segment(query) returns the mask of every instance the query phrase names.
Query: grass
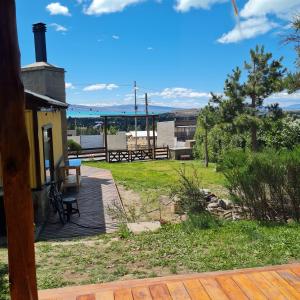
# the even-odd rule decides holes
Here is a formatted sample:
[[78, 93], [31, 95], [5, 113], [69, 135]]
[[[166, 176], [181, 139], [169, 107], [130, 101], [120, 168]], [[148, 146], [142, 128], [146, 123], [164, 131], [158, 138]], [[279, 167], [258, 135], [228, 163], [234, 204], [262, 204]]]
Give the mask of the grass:
[[210, 164], [208, 168], [204, 167], [202, 162], [198, 161], [186, 161], [186, 162], [171, 160], [163, 160], [161, 161], [147, 161], [143, 162], [121, 163], [91, 162], [85, 162], [86, 165], [111, 170], [113, 176], [116, 181], [129, 189], [139, 192], [145, 191], [151, 189], [157, 189], [163, 193], [167, 193], [168, 189], [175, 183], [178, 176], [177, 171], [181, 166], [185, 166], [187, 172], [192, 172], [194, 166], [199, 174], [203, 188], [208, 188], [217, 194], [222, 194], [226, 193], [224, 187], [225, 180], [222, 174], [215, 171], [215, 164]]
[[[122, 279], [153, 277], [180, 273], [199, 272], [280, 264], [298, 261], [300, 257], [300, 225], [295, 223], [282, 225], [266, 226], [253, 221], [219, 222], [215, 223], [210, 220], [199, 220], [195, 218], [182, 224], [167, 225], [157, 232], [137, 235], [126, 234], [122, 240], [117, 234], [96, 236], [92, 240], [80, 239], [72, 242], [36, 242], [36, 252], [38, 285], [40, 289], [60, 287], [71, 285], [105, 282]], [[0, 300], [8, 299], [7, 292], [7, 249], [0, 249]]]

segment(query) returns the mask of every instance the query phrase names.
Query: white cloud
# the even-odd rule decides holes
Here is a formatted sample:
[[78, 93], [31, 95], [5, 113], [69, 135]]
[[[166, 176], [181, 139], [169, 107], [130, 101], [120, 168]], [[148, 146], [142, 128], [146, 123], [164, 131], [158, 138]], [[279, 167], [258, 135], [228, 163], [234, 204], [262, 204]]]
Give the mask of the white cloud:
[[112, 91], [110, 90], [117, 89], [118, 87], [118, 85], [114, 84], [103, 84], [99, 83], [101, 84], [96, 84], [90, 85], [84, 88], [83, 91], [92, 91], [103, 90], [107, 90]]
[[68, 30], [67, 28], [59, 24], [55, 23], [51, 23], [50, 26], [54, 27], [55, 31], [62, 32], [67, 32]]
[[240, 14], [242, 17], [247, 18], [257, 16], [264, 16], [268, 14], [274, 14], [283, 19], [288, 19], [297, 12], [300, 8], [300, 4], [299, 0], [274, 0], [270, 1], [266, 0], [249, 0], [245, 5]]
[[219, 3], [224, 3], [229, 1], [227, 0], [177, 0], [175, 7], [176, 10], [182, 12], [187, 12], [193, 8], [196, 9], [208, 9], [213, 5]]
[[72, 83], [68, 82], [65, 83], [65, 88], [68, 89], [75, 89], [75, 87]]
[[84, 9], [84, 13], [88, 15], [97, 15], [113, 13], [122, 11], [128, 6], [139, 3], [145, 1], [143, 0], [96, 0], [92, 0], [92, 2], [88, 7]]
[[157, 97], [157, 96], [165, 99], [190, 98], [208, 98], [210, 97], [210, 93], [203, 92], [199, 92], [192, 89], [185, 88], [179, 87], [175, 87], [171, 88], [166, 88], [163, 90], [159, 92], [157, 92], [149, 93], [149, 96], [152, 97]]
[[265, 17], [261, 17], [259, 18], [252, 18], [242, 21], [241, 22], [236, 24], [236, 25], [232, 30], [225, 34], [220, 38], [218, 40], [219, 43], [224, 43], [222, 44], [230, 43], [234, 43], [238, 42], [242, 40], [253, 38], [260, 35], [264, 34], [268, 32], [274, 28], [278, 26], [276, 23], [270, 21], [266, 18]]
[[147, 47], [147, 50], [150, 51], [154, 50], [154, 48], [152, 47]]
[[62, 5], [58, 2], [53, 2], [46, 6], [46, 8], [50, 13], [50, 15], [60, 15], [71, 16], [70, 12], [69, 11], [68, 7]]
[[116, 35], [112, 35], [112, 38], [115, 40], [119, 40], [120, 38], [120, 36]]

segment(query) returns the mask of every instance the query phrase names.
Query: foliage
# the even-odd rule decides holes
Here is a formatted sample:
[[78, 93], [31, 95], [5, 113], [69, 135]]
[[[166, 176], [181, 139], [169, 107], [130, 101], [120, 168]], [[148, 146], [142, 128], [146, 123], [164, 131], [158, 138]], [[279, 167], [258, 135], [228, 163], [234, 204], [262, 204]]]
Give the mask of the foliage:
[[9, 299], [8, 292], [9, 294], [9, 289], [8, 272], [8, 268], [7, 264], [2, 262], [0, 258], [0, 300], [7, 300]]
[[132, 234], [125, 223], [124, 223], [120, 225], [118, 229], [118, 235], [121, 239], [125, 239], [129, 238]]
[[81, 149], [81, 145], [74, 141], [75, 140], [70, 139], [67, 141], [68, 147], [68, 149], [71, 151], [81, 151], [82, 147]]
[[[263, 137], [261, 137], [262, 129], [267, 129], [266, 123], [274, 122], [283, 118], [285, 116], [277, 103], [269, 106], [264, 106], [264, 100], [272, 94], [283, 90], [285, 82], [284, 78], [286, 70], [282, 65], [282, 58], [277, 60], [272, 58], [272, 54], [265, 51], [264, 47], [255, 46], [257, 47], [250, 51], [250, 61], [244, 63], [244, 69], [246, 73], [246, 79], [242, 82], [242, 70], [239, 68], [234, 69], [228, 76], [224, 85], [224, 95], [219, 95], [213, 94], [209, 104], [200, 112], [196, 134], [196, 143], [195, 150], [197, 157], [201, 158], [206, 157], [206, 150], [211, 161], [216, 162], [219, 160], [220, 156], [230, 149], [240, 148], [244, 150], [251, 148], [256, 151], [268, 145]], [[203, 118], [210, 120], [209, 126], [204, 127]], [[204, 133], [208, 135], [204, 139]]]
[[287, 118], [280, 119], [275, 121], [269, 118], [265, 120], [264, 125], [260, 128], [259, 135], [261, 144], [262, 143], [269, 148], [273, 148], [277, 150], [284, 149], [288, 149], [290, 150], [294, 148], [294, 146], [300, 144], [300, 119], [295, 119], [291, 117], [285, 117]]
[[198, 214], [190, 214], [188, 215], [188, 219], [184, 222], [182, 224], [182, 228], [188, 232], [191, 232], [195, 230], [202, 229], [208, 229], [217, 228], [222, 225], [222, 221], [215, 216], [206, 211], [203, 212]]
[[[54, 288], [68, 286], [98, 283], [125, 279], [146, 278], [157, 276], [166, 276], [174, 272], [174, 264], [177, 273], [182, 274], [197, 272], [213, 271], [281, 264], [297, 261], [300, 259], [300, 225], [296, 223], [273, 225], [266, 226], [254, 221], [237, 221], [233, 222], [224, 222], [222, 226], [205, 229], [195, 228], [189, 231], [180, 224], [163, 226], [161, 230], [154, 232], [143, 233], [139, 235], [132, 235], [125, 239], [119, 239], [117, 234], [104, 234], [86, 239], [82, 238], [68, 241], [62, 241], [36, 242], [37, 276], [39, 289]], [[7, 249], [0, 249], [0, 261], [6, 264], [7, 258]], [[9, 299], [6, 288], [0, 287], [0, 294], [3, 300]]]
[[206, 198], [205, 197], [205, 193], [202, 191], [198, 173], [197, 174], [197, 169], [193, 168], [192, 173], [187, 174], [185, 167], [184, 166], [178, 169], [178, 182], [175, 183], [171, 190], [170, 196], [174, 200], [176, 204], [180, 206], [183, 211], [191, 213], [197, 213], [205, 211], [207, 204]]
[[258, 220], [269, 221], [286, 221], [290, 218], [300, 221], [300, 147], [290, 151], [284, 150], [277, 152], [270, 150], [260, 153], [255, 153], [239, 151], [232, 151], [225, 155], [221, 164], [221, 168], [228, 182], [228, 188], [233, 200], [237, 202], [252, 217]]

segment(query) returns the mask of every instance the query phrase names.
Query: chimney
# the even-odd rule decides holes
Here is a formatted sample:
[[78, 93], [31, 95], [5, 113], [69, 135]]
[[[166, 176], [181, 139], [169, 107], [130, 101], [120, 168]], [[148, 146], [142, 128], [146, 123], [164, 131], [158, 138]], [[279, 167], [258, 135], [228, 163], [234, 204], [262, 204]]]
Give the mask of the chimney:
[[47, 62], [46, 40], [45, 35], [46, 29], [46, 25], [43, 23], [35, 23], [37, 24], [33, 24], [33, 29], [35, 45], [35, 48], [36, 62]]

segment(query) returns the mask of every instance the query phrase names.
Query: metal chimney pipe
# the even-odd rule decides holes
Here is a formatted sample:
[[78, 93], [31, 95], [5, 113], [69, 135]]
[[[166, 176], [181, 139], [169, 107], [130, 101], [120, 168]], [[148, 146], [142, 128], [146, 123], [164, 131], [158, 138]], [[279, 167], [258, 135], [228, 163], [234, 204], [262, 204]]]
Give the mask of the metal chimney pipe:
[[37, 24], [33, 24], [33, 29], [35, 45], [35, 50], [36, 62], [47, 62], [47, 56], [46, 43], [46, 39], [45, 35], [47, 28], [46, 30], [46, 25], [43, 23], [35, 23]]

